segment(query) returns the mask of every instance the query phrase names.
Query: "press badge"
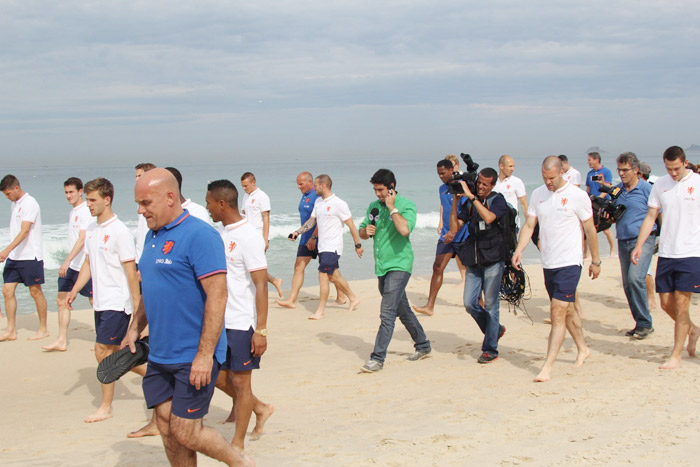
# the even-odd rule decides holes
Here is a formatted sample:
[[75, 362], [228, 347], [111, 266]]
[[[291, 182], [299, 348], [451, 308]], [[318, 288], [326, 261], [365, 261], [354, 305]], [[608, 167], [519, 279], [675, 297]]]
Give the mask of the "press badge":
[[486, 226], [485, 221], [481, 220], [480, 222], [479, 220], [479, 230], [484, 231], [482, 230], [486, 230]]

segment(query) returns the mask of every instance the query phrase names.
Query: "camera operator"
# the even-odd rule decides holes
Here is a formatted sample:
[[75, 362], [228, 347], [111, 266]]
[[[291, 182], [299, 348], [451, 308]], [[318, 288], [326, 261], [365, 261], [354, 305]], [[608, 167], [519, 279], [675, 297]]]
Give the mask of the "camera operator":
[[[467, 267], [463, 301], [466, 309], [473, 317], [484, 334], [484, 340], [482, 344], [482, 353], [477, 363], [490, 363], [498, 358], [498, 341], [505, 332], [505, 327], [499, 324], [499, 291], [504, 270], [506, 251], [500, 225], [505, 225], [506, 201], [502, 194], [492, 192], [498, 178], [497, 172], [491, 168], [484, 168], [478, 175], [475, 195], [464, 181], [459, 181], [464, 194], [453, 194], [452, 208], [450, 218], [450, 231], [460, 230], [466, 222], [468, 224], [469, 236], [458, 254], [462, 262]], [[469, 201], [460, 206], [458, 213], [459, 196], [467, 197]], [[484, 306], [478, 303], [483, 290], [484, 296]]]
[[[652, 187], [649, 183], [638, 177], [640, 163], [636, 155], [631, 152], [624, 152], [617, 159], [617, 169], [621, 182], [618, 186], [621, 190], [621, 194], [613, 201], [617, 205], [624, 205], [626, 209], [625, 214], [616, 223], [616, 230], [620, 265], [624, 291], [633, 317], [636, 324], [634, 328], [626, 332], [626, 336], [632, 337], [636, 339], [644, 339], [654, 332], [652, 325], [652, 318], [650, 312], [645, 278], [651, 262], [655, 243], [655, 235], [650, 235], [642, 245], [640, 260], [636, 265], [631, 262], [630, 255], [636, 244], [642, 223], [647, 214], [648, 208], [647, 203]], [[656, 229], [654, 225], [652, 232]]]

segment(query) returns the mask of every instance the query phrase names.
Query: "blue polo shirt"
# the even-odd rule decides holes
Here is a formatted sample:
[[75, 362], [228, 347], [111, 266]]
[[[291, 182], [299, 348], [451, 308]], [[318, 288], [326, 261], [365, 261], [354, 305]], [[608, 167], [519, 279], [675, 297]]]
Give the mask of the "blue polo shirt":
[[[586, 186], [589, 187], [589, 194], [597, 197], [601, 193], [599, 189], [600, 185], [598, 182], [591, 180], [594, 175], [602, 174], [604, 179], [608, 183], [612, 183], [612, 174], [610, 170], [606, 167], [602, 167], [598, 170], [590, 170], [586, 177]], [[608, 197], [608, 195], [605, 196]]]
[[[307, 222], [313, 212], [315, 200], [319, 197], [318, 196], [313, 188], [302, 195], [298, 208], [302, 225]], [[314, 228], [300, 235], [299, 244], [301, 245], [305, 245], [313, 234]]]
[[[191, 363], [197, 352], [201, 335], [206, 295], [200, 282], [202, 278], [221, 273], [225, 274], [227, 269], [223, 241], [215, 229], [203, 221], [192, 216], [186, 210], [179, 217], [156, 232], [149, 230], [145, 240], [143, 252], [139, 265], [142, 281], [142, 296], [149, 325], [149, 360], [163, 364]], [[226, 336], [222, 331], [215, 352], [215, 358], [222, 364], [226, 359]]]
[[[628, 192], [622, 183], [616, 185], [621, 189], [621, 193], [615, 201], [615, 205], [624, 205], [626, 209], [625, 213], [621, 219], [616, 224], [616, 235], [619, 240], [628, 240], [638, 237], [642, 222], [646, 216], [648, 209], [648, 199], [653, 186], [645, 181], [640, 179], [635, 187]], [[655, 224], [652, 233], [657, 229]]]
[[[443, 242], [445, 234], [449, 231], [450, 225], [450, 216], [453, 199], [453, 195], [448, 192], [448, 184], [444, 184], [439, 187], [439, 193], [442, 210], [442, 228], [439, 240]], [[464, 242], [468, 236], [468, 226], [466, 223], [457, 233], [452, 242]], [[466, 203], [467, 199], [466, 197], [460, 197], [458, 200], [458, 211]]]

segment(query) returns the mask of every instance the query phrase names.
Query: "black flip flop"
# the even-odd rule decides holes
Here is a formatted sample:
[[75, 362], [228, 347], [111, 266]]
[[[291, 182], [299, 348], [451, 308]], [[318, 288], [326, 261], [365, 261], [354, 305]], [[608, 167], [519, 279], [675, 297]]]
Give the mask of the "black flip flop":
[[149, 350], [148, 336], [135, 342], [136, 352], [132, 354], [128, 346], [104, 358], [99, 364], [97, 370], [97, 379], [104, 384], [108, 384], [117, 380], [133, 368], [147, 362]]

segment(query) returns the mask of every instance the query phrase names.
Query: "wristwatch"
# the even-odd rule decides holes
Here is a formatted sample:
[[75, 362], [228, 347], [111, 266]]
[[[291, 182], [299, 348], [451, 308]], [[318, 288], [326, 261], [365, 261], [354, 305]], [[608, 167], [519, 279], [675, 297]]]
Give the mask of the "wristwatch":
[[267, 337], [268, 332], [266, 328], [262, 328], [264, 329], [256, 329], [254, 332], [264, 337]]
[[318, 238], [317, 236], [313, 235], [310, 237], [310, 239], [315, 240]]
[[390, 212], [390, 216], [393, 216], [391, 215], [395, 214], [399, 213], [399, 210], [396, 208], [395, 208]]
[[603, 262], [599, 260], [598, 262], [593, 262], [592, 260], [591, 265], [592, 265], [600, 267], [602, 263]]
[[355, 243], [355, 249], [358, 249], [362, 247], [361, 243], [357, 243], [356, 245]]

